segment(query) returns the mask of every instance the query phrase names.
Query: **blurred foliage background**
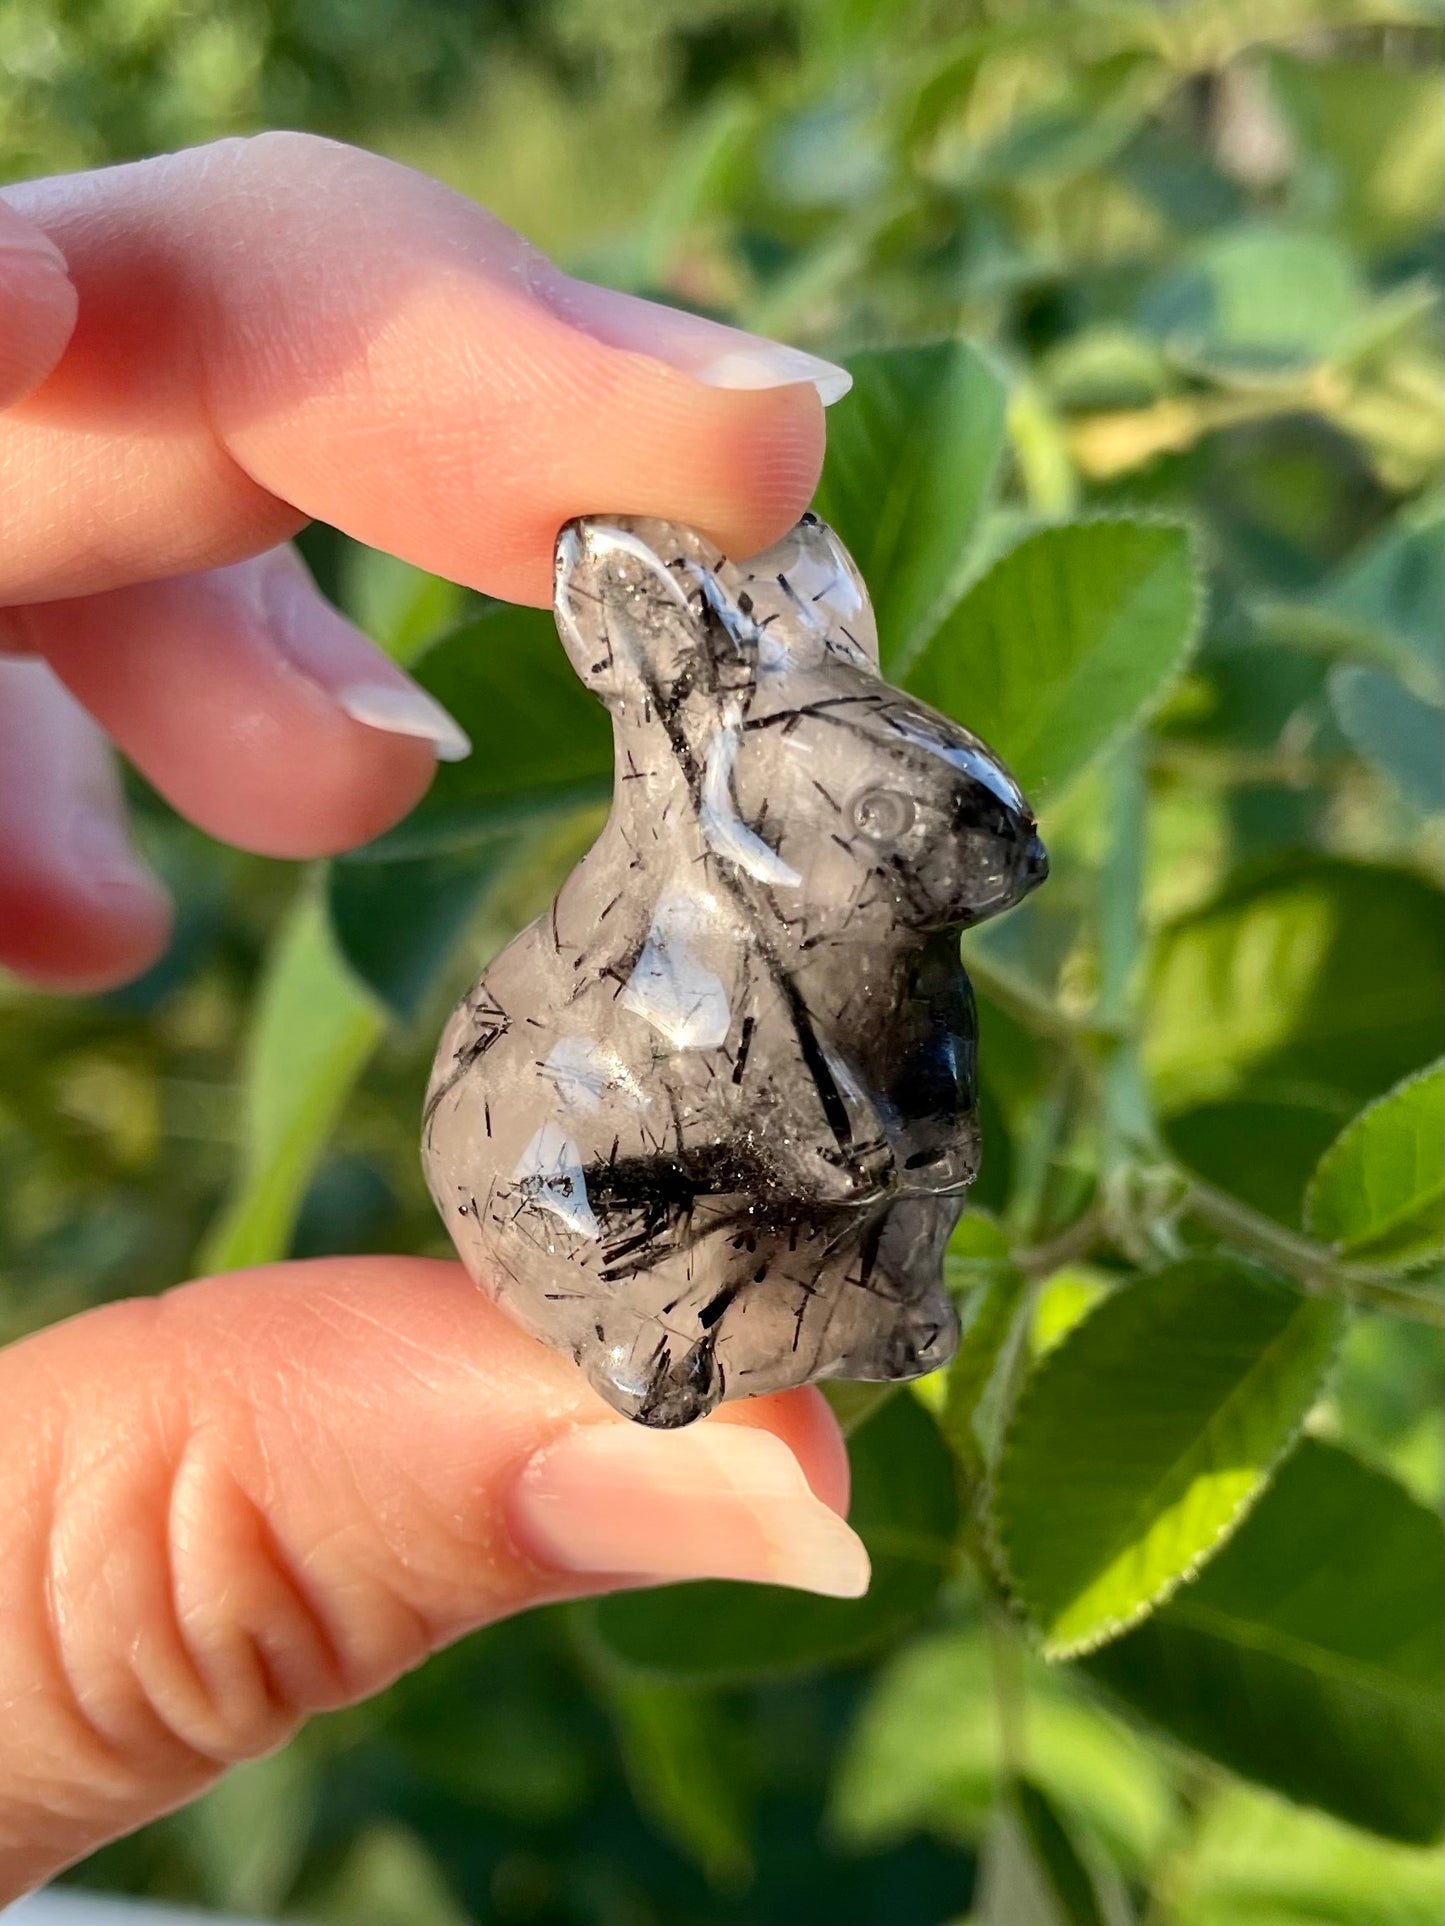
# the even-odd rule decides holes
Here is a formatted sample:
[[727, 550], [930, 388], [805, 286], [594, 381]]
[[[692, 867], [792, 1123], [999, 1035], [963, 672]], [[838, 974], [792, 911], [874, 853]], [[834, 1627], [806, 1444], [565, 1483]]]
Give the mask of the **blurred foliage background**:
[[[995, 740], [1041, 803], [1055, 874], [1043, 895], [966, 945], [981, 1001], [987, 1163], [949, 1262], [967, 1327], [959, 1363], [915, 1391], [839, 1395], [878, 1583], [857, 1605], [716, 1585], [635, 1596], [495, 1628], [77, 1871], [78, 1883], [266, 1916], [371, 1925], [704, 1926], [709, 1922], [1027, 1926], [1428, 1926], [1439, 1919], [1440, 1373], [1441, 19], [1419, 0], [7, 0], [0, 12], [0, 164], [6, 177], [94, 165], [267, 125], [303, 126], [387, 151], [481, 199], [576, 271], [716, 313], [851, 360], [820, 501], [865, 566], [894, 672]], [[609, 778], [602, 720], [568, 685], [545, 617], [497, 609], [316, 527], [302, 541], [322, 584], [456, 710], [479, 744], [403, 826], [358, 856], [306, 873], [215, 847], [135, 786], [145, 839], [181, 904], [171, 955], [124, 993], [71, 1005], [0, 986], [0, 1312], [4, 1335], [213, 1266], [284, 1253], [442, 1249], [415, 1162], [419, 1094], [442, 1013], [488, 955], [538, 909], [595, 829]]]

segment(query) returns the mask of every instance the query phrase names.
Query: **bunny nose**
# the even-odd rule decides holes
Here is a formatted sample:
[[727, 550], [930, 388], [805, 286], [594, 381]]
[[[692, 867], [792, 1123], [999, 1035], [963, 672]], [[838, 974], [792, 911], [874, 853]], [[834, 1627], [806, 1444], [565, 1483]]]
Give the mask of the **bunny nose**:
[[1022, 876], [1031, 887], [1041, 883], [1046, 879], [1049, 869], [1048, 855], [1040, 836], [1035, 831], [1024, 849], [1021, 866]]

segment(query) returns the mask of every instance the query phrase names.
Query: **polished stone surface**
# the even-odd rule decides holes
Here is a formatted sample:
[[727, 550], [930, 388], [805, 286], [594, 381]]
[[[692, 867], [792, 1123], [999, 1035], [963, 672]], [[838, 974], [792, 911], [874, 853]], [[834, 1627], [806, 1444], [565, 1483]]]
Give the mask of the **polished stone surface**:
[[1017, 902], [1047, 870], [1032, 813], [1000, 761], [963, 727], [880, 680], [871, 608], [855, 567], [832, 532], [812, 516], [751, 562], [733, 564], [690, 529], [620, 516], [570, 523], [557, 543], [556, 621], [573, 667], [613, 715], [617, 786], [608, 826], [549, 909], [492, 963], [445, 1030], [426, 1101], [423, 1155], [432, 1192], [468, 1270], [527, 1330], [569, 1353], [617, 1410], [656, 1427], [686, 1424], [722, 1401], [827, 1377], [904, 1379], [944, 1364], [957, 1342], [957, 1319], [941, 1280], [942, 1253], [979, 1162], [974, 1001], [959, 959], [958, 932]]

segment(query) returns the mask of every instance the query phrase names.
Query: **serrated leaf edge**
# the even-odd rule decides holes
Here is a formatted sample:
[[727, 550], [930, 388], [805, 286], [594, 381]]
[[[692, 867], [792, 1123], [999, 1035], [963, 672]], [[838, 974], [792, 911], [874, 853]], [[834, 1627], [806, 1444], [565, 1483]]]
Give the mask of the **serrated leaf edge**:
[[[1315, 1236], [1314, 1211], [1317, 1185], [1331, 1160], [1343, 1155], [1346, 1141], [1356, 1129], [1364, 1126], [1370, 1116], [1414, 1086], [1445, 1070], [1445, 1057], [1441, 1057], [1408, 1074], [1389, 1089], [1368, 1102], [1345, 1123], [1336, 1137], [1322, 1154], [1306, 1187], [1302, 1205], [1302, 1220], [1307, 1231]], [[1433, 1265], [1437, 1260], [1433, 1253], [1398, 1268], [1401, 1275]], [[1338, 1240], [1325, 1240], [1333, 1251], [1342, 1252], [1345, 1246]]]
[[977, 574], [965, 582], [955, 600], [940, 613], [926, 640], [918, 646], [905, 664], [896, 665], [897, 678], [906, 688], [908, 677], [947, 620], [1028, 542], [1054, 530], [1096, 527], [1156, 527], [1184, 535], [1188, 571], [1193, 590], [1191, 618], [1171, 668], [1145, 703], [1104, 737], [1079, 766], [1056, 785], [1039, 785], [1040, 796], [1053, 803], [1105, 755], [1148, 723], [1180, 683], [1203, 631], [1208, 603], [1208, 581], [1201, 558], [1201, 538], [1197, 524], [1189, 517], [1169, 515], [1149, 509], [1134, 513], [1087, 513], [1038, 521], [1024, 529]]
[[[1267, 1489], [1274, 1473], [1298, 1442], [1312, 1407], [1328, 1384], [1337, 1363], [1348, 1316], [1344, 1306], [1339, 1304], [1335, 1330], [1320, 1373], [1314, 1398], [1288, 1430], [1276, 1452], [1263, 1464], [1253, 1489], [1242, 1496], [1208, 1541], [1187, 1565], [1129, 1611], [1103, 1621], [1095, 1631], [1075, 1639], [1052, 1641], [1039, 1625], [1025, 1593], [1016, 1583], [996, 1505], [998, 1477], [1008, 1456], [1011, 1435], [1042, 1380], [1045, 1369], [1061, 1358], [1093, 1319], [1091, 1311], [1040, 1362], [1041, 1368], [1029, 1378], [1010, 1416], [1004, 1442], [990, 1474], [981, 1509], [985, 1542], [994, 1565], [1020, 1615], [1035, 1634], [1041, 1654], [1050, 1662], [1061, 1662], [1088, 1655], [1144, 1621], [1191, 1581], [1234, 1534]], [[1232, 1257], [1224, 1261], [1240, 1271], [1287, 1290], [1292, 1287], [1268, 1269]], [[1143, 1274], [1132, 1282], [1143, 1283], [1163, 1275], [1162, 1271]], [[1100, 1301], [1096, 1311], [1119, 1295], [1116, 1291]]]

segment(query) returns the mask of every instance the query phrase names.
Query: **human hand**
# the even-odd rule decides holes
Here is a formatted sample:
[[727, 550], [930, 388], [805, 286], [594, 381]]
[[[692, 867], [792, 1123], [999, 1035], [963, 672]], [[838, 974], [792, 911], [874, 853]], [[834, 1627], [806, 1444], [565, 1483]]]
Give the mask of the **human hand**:
[[[780, 535], [808, 502], [822, 453], [821, 403], [847, 384], [830, 365], [696, 318], [568, 280], [497, 221], [434, 183], [376, 158], [300, 135], [269, 135], [112, 170], [7, 189], [0, 213], [0, 963], [51, 987], [98, 988], [141, 970], [166, 942], [168, 900], [129, 845], [107, 734], [184, 814], [220, 838], [277, 856], [314, 857], [370, 839], [416, 802], [438, 756], [465, 750], [451, 719], [318, 596], [284, 543], [310, 515], [438, 573], [513, 600], [547, 602], [554, 530], [588, 510], [669, 514], [746, 553]], [[274, 1748], [310, 1712], [372, 1693], [451, 1637], [528, 1605], [667, 1578], [733, 1575], [855, 1596], [867, 1584], [867, 1555], [845, 1524], [847, 1459], [826, 1405], [813, 1390], [733, 1405], [680, 1434], [656, 1434], [618, 1421], [571, 1368], [513, 1327], [451, 1264], [341, 1258], [235, 1274], [88, 1313], [0, 1354], [0, 1904], [102, 1842], [197, 1794], [230, 1762]]]

